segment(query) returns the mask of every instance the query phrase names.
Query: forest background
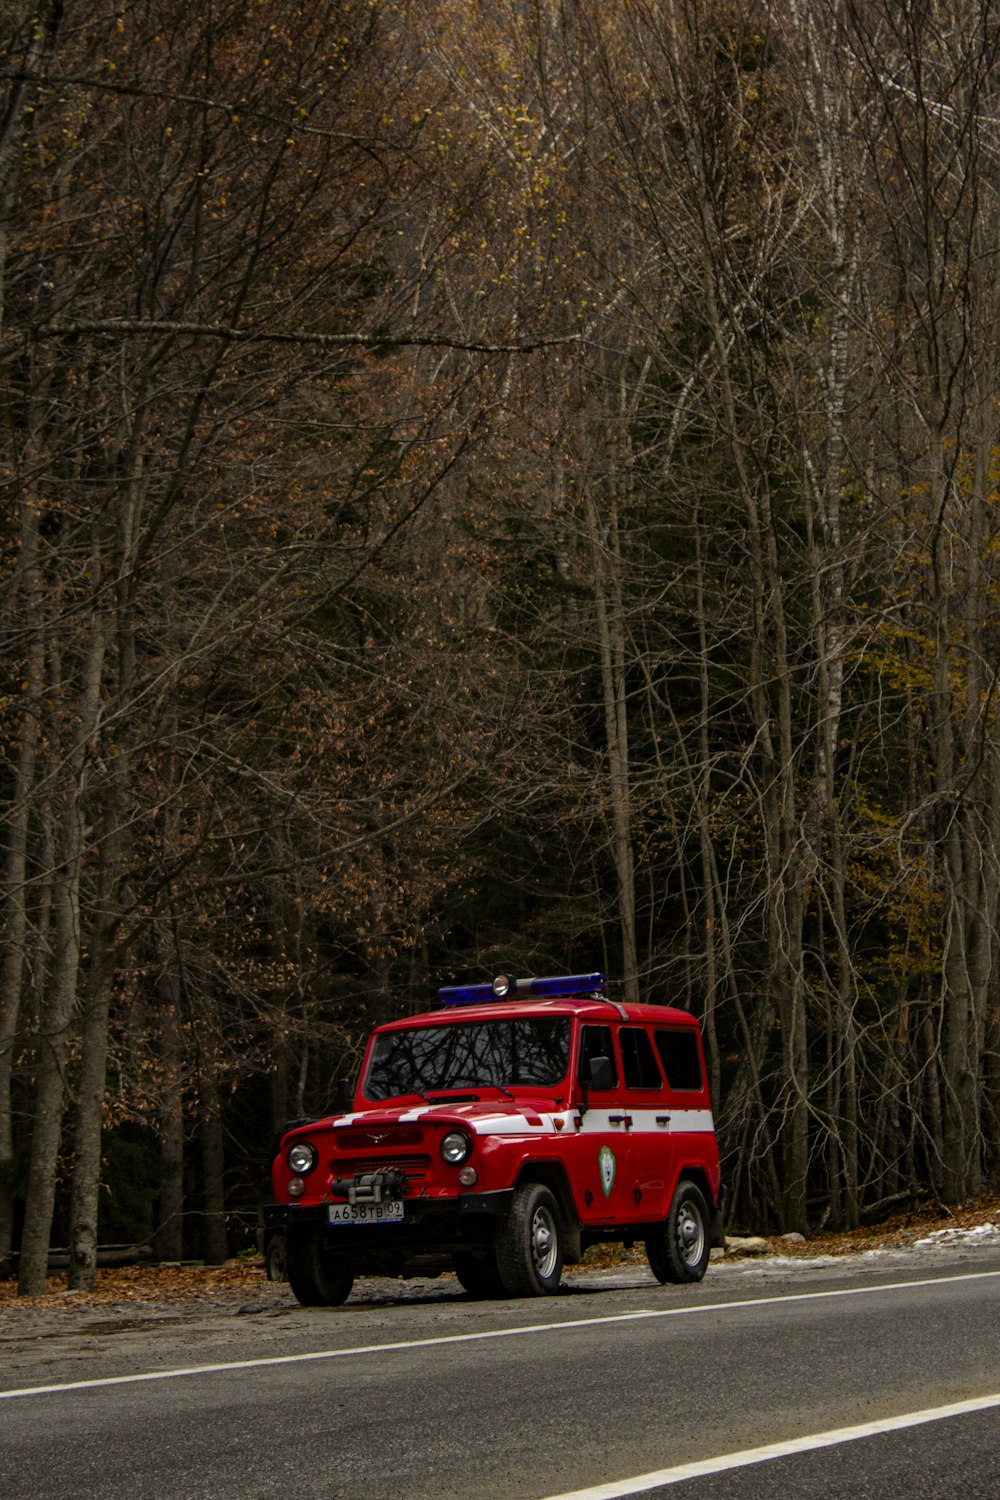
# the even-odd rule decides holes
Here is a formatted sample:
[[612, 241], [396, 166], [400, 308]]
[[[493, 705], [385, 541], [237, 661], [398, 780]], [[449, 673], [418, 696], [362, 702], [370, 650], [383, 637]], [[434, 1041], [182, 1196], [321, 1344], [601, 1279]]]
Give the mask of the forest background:
[[0, 786], [5, 806], [0, 884], [0, 1263], [20, 1247], [20, 1290], [42, 1291], [49, 1242], [71, 1246], [70, 1285], [92, 1285], [96, 1242], [152, 1237], [161, 1256], [218, 1259], [249, 1241], [273, 1128], [329, 1105], [374, 1022], [427, 1007], [439, 982], [493, 975], [606, 970], [623, 993], [685, 1006], [701, 1018], [735, 1221], [763, 1231], [847, 1227], [912, 1193], [955, 1204], [997, 1181], [1000, 1164], [1000, 714], [1000, 539], [1000, 9], [994, 0], [260, 0], [0, 0]]

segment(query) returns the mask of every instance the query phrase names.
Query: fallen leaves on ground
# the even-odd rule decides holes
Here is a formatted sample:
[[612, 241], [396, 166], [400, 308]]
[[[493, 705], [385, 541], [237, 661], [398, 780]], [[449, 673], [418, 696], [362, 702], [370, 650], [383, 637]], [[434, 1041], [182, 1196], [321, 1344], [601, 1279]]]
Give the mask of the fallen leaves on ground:
[[0, 1314], [7, 1303], [49, 1305], [55, 1300], [72, 1301], [74, 1306], [98, 1307], [121, 1303], [150, 1302], [158, 1305], [206, 1300], [215, 1296], [241, 1300], [247, 1296], [258, 1297], [274, 1284], [268, 1283], [260, 1259], [230, 1261], [217, 1268], [198, 1263], [162, 1265], [148, 1262], [132, 1266], [98, 1269], [95, 1290], [88, 1292], [68, 1292], [65, 1273], [48, 1277], [46, 1298], [17, 1299], [16, 1281], [0, 1282]]
[[947, 1230], [969, 1230], [985, 1224], [1000, 1225], [1000, 1195], [991, 1194], [978, 1197], [950, 1211], [937, 1204], [925, 1204], [891, 1216], [879, 1223], [852, 1230], [812, 1237], [803, 1244], [777, 1239], [771, 1241], [775, 1253], [799, 1257], [823, 1255], [843, 1256], [879, 1249], [905, 1249], [932, 1234]]
[[[61, 1301], [85, 1308], [145, 1302], [159, 1306], [194, 1302], [284, 1299], [289, 1291], [280, 1284], [268, 1283], [259, 1258], [236, 1259], [216, 1268], [198, 1264], [144, 1264], [99, 1269], [94, 1292], [67, 1292], [65, 1274], [49, 1277], [46, 1298], [17, 1299], [16, 1281], [0, 1281], [0, 1314], [7, 1304], [50, 1306]], [[772, 1253], [790, 1257], [845, 1256], [878, 1249], [904, 1249], [934, 1233], [946, 1230], [968, 1230], [988, 1223], [1000, 1226], [1000, 1195], [985, 1195], [949, 1212], [931, 1203], [895, 1215], [878, 1224], [849, 1231], [812, 1236], [804, 1244], [769, 1236]], [[602, 1268], [645, 1259], [641, 1247], [627, 1253], [613, 1245], [603, 1245], [586, 1252], [586, 1268]]]

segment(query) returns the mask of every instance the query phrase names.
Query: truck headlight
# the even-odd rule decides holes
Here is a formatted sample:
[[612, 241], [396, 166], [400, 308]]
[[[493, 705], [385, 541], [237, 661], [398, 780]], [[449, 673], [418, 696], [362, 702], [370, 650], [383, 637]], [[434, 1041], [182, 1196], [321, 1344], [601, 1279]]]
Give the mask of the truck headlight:
[[469, 1136], [460, 1131], [452, 1131], [443, 1136], [440, 1146], [440, 1150], [443, 1160], [451, 1165], [460, 1165], [468, 1159], [472, 1149], [472, 1142]]
[[306, 1175], [316, 1167], [318, 1160], [318, 1154], [315, 1147], [308, 1142], [297, 1142], [289, 1148], [286, 1160], [291, 1171], [299, 1175]]

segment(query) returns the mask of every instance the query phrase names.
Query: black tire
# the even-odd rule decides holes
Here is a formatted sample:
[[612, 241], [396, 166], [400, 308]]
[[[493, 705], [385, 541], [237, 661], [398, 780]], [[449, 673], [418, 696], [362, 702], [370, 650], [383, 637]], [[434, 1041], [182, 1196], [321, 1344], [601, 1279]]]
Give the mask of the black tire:
[[645, 1243], [650, 1268], [659, 1283], [688, 1283], [700, 1281], [704, 1277], [710, 1258], [709, 1214], [704, 1196], [696, 1184], [685, 1180], [678, 1184], [666, 1222], [647, 1235]]
[[497, 1265], [504, 1288], [510, 1296], [530, 1296], [551, 1295], [557, 1291], [560, 1283], [564, 1256], [564, 1229], [559, 1207], [553, 1194], [541, 1184], [527, 1183], [516, 1189], [509, 1214], [499, 1221], [496, 1244]]
[[348, 1262], [332, 1254], [326, 1246], [322, 1232], [319, 1228], [302, 1226], [289, 1229], [286, 1239], [286, 1259], [287, 1279], [297, 1300], [304, 1306], [333, 1306], [342, 1304], [350, 1294], [354, 1279], [354, 1271]]
[[467, 1252], [456, 1252], [453, 1256], [454, 1269], [459, 1283], [470, 1296], [479, 1300], [502, 1299], [506, 1294], [494, 1253], [488, 1252], [484, 1257]]
[[285, 1234], [281, 1231], [277, 1231], [272, 1235], [267, 1244], [264, 1257], [267, 1280], [274, 1282], [287, 1282], [286, 1251]]

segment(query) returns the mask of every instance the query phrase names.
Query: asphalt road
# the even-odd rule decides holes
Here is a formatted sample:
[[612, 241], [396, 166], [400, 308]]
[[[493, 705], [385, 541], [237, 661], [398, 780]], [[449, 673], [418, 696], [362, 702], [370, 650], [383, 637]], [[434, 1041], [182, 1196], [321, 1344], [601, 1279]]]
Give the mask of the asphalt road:
[[[0, 1496], [5, 1500], [212, 1500], [223, 1496], [385, 1500], [539, 1500], [579, 1493], [593, 1500], [634, 1493], [694, 1500], [766, 1496], [994, 1500], [1000, 1498], [1000, 1250], [995, 1247], [822, 1265], [715, 1265], [698, 1288], [660, 1288], [639, 1268], [567, 1278], [565, 1292], [555, 1298], [488, 1304], [469, 1301], [452, 1280], [428, 1283], [398, 1301], [354, 1296], [343, 1310], [301, 1310], [285, 1296], [239, 1310], [118, 1324], [98, 1317], [34, 1340], [0, 1340]], [[692, 1463], [712, 1472], [676, 1473]], [[780, 1445], [810, 1439], [795, 1453]]]

